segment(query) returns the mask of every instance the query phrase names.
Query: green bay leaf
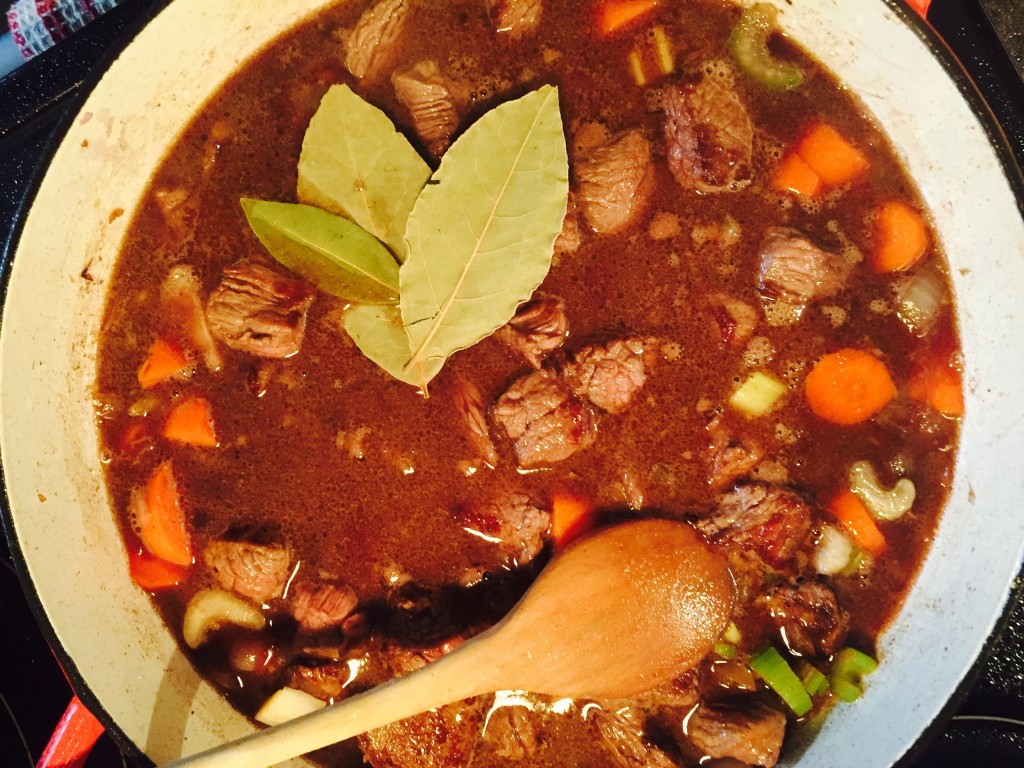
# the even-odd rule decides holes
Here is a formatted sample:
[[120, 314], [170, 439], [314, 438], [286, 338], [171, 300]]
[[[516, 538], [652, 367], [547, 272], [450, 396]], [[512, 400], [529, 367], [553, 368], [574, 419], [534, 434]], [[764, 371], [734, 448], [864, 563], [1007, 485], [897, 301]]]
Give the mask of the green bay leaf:
[[361, 305], [350, 308], [345, 314], [345, 330], [364, 354], [396, 379], [420, 388], [426, 393], [428, 383], [441, 369], [445, 360], [429, 360], [408, 368], [410, 360], [409, 340], [404, 327], [399, 309], [392, 306], [369, 306]]
[[546, 276], [566, 211], [568, 190], [568, 161], [556, 87], [545, 86], [519, 99], [500, 105], [479, 119], [449, 148], [431, 182], [423, 189], [409, 218], [406, 234], [410, 254], [400, 270], [401, 310], [412, 353], [408, 369], [420, 363], [446, 359], [453, 352], [471, 346], [507, 322], [519, 304], [527, 300]]
[[397, 304], [399, 295], [399, 267], [391, 253], [376, 238], [348, 219], [308, 205], [264, 201], [242, 198], [241, 204], [253, 232], [276, 260], [327, 292], [347, 300], [363, 304]]
[[326, 93], [305, 134], [298, 169], [297, 195], [300, 201], [348, 217], [386, 244], [400, 261], [406, 260], [407, 249], [404, 237], [408, 216], [430, 174], [429, 166], [382, 111], [366, 102], [345, 85], [335, 85]]

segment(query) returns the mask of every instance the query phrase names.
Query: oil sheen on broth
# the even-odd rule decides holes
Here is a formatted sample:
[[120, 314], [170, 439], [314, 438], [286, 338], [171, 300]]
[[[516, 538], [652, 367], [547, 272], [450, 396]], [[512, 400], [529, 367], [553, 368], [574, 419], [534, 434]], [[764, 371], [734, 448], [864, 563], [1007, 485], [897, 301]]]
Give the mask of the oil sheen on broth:
[[[625, 22], [619, 4], [541, 0], [344, 2], [273, 45], [225, 86], [168, 152], [130, 229], [107, 302], [96, 391], [109, 493], [121, 520], [132, 570], [178, 638], [188, 602], [203, 589], [232, 594], [268, 620], [263, 630], [224, 626], [189, 653], [199, 669], [248, 715], [285, 685], [333, 701], [420, 666], [495, 622], [518, 598], [558, 545], [568, 511], [583, 510], [590, 525], [647, 516], [690, 520], [729, 561], [739, 590], [734, 625], [699, 668], [634, 702], [555, 701], [512, 691], [451, 705], [319, 754], [323, 764], [424, 765], [694, 765], [706, 756], [772, 766], [784, 734], [817, 717], [862, 683], [838, 661], [849, 647], [870, 656], [920, 564], [951, 481], [960, 412], [958, 342], [944, 261], [927, 223], [925, 252], [893, 269], [882, 264], [889, 214], [927, 221], [921, 200], [866, 110], [809, 56], [775, 33], [759, 61], [799, 67], [803, 81], [785, 89], [734, 55], [741, 9], [711, 0], [662, 3]], [[345, 303], [313, 287], [271, 260], [246, 223], [239, 197], [296, 202], [296, 169], [305, 129], [328, 87], [343, 82], [386, 113], [433, 165], [451, 137], [431, 134], [396, 92], [395, 74], [430, 60], [429, 76], [453, 97], [458, 134], [490, 109], [545, 84], [557, 84], [571, 167], [569, 210], [548, 277], [512, 325], [450, 358], [425, 397], [363, 357], [344, 330]], [[227, 287], [270, 279], [271, 325], [306, 320], [298, 350], [274, 349], [276, 330], [228, 345], [213, 304]], [[892, 380], [876, 412], [827, 414], [812, 392], [837, 360], [839, 369]], [[602, 184], [628, 134], [648, 147], [641, 175], [623, 214]], [[352, 75], [351, 30], [384, 12], [401, 21], [396, 39], [382, 41], [365, 76]], [[811, 691], [812, 710], [801, 715], [767, 686], [761, 665], [773, 647]], [[874, 520], [874, 539], [846, 517], [851, 503], [867, 515], [903, 477], [914, 484], [913, 507], [894, 520]], [[167, 428], [180, 405], [208, 404], [217, 447], [187, 444], [196, 415], [177, 433]], [[749, 161], [729, 155], [715, 121], [734, 121], [736, 105], [749, 119]], [[778, 390], [762, 416], [729, 399], [752, 375]], [[159, 476], [178, 497], [189, 552], [175, 565], [182, 539], [160, 515]], [[186, 362], [142, 386], [139, 372], [159, 339]], [[545, 422], [517, 440], [508, 434], [530, 400], [527, 376], [541, 392]], [[190, 306], [213, 325], [218, 371], [191, 326]], [[562, 452], [524, 453], [533, 430], [544, 428]], [[853, 465], [877, 475], [874, 492], [850, 480]], [[832, 692], [816, 687], [811, 666], [833, 682]], [[678, 178], [679, 154], [698, 181]], [[844, 387], [841, 377], [824, 385], [826, 399]], [[832, 162], [845, 145], [855, 161]], [[794, 166], [811, 176], [783, 176]]]

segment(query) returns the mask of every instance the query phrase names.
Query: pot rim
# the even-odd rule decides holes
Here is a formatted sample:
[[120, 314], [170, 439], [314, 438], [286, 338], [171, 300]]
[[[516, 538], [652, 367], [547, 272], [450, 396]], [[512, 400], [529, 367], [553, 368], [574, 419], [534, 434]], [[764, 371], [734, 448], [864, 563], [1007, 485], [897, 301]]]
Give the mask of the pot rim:
[[[65, 107], [64, 115], [56, 122], [31, 171], [24, 191], [16, 207], [8, 237], [0, 246], [0, 309], [6, 304], [13, 261], [20, 242], [27, 217], [55, 154], [88, 98], [129, 44], [170, 4], [173, 0], [152, 0], [149, 6], [125, 27], [98, 60]], [[126, 733], [95, 695], [69, 653], [60, 641], [30, 575], [24, 552], [17, 538], [8, 493], [3, 458], [0, 454], [0, 523], [18, 579], [31, 611], [43, 635], [70, 682], [73, 692], [102, 724], [122, 752], [136, 764], [151, 766], [155, 764]], [[1005, 132], [968, 71], [949, 45], [930, 24], [900, 0], [878, 0], [919, 38], [953, 83], [985, 131], [985, 139], [994, 151], [1014, 196], [1018, 211], [1024, 219], [1024, 168], [1018, 163]], [[979, 676], [984, 662], [991, 654], [1006, 626], [1012, 607], [1024, 599], [1024, 590], [1014, 595], [1011, 577], [999, 617], [974, 661], [936, 716], [894, 765], [908, 767], [942, 730]], [[1020, 574], [1024, 575], [1023, 557], [1017, 564]], [[746, 0], [731, 0], [742, 5]]]

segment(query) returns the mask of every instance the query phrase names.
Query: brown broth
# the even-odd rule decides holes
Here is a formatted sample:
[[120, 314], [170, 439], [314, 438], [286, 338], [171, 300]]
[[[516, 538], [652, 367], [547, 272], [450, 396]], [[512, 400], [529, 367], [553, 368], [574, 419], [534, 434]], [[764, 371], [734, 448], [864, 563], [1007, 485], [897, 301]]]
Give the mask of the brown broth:
[[[301, 353], [279, 363], [266, 395], [254, 397], [247, 383], [256, 359], [225, 349], [225, 369], [215, 376], [204, 371], [174, 386], [172, 396], [201, 393], [213, 403], [220, 448], [212, 451], [173, 447], [154, 437], [152, 448], [130, 457], [116, 449], [129, 405], [141, 396], [135, 373], [157, 330], [154, 309], [166, 269], [179, 262], [192, 264], [208, 295], [225, 265], [263, 250], [247, 226], [237, 199], [243, 196], [294, 202], [297, 161], [305, 128], [328, 85], [346, 81], [402, 125], [406, 117], [386, 78], [357, 85], [341, 66], [344, 51], [336, 31], [354, 24], [363, 4], [343, 4], [280, 41], [245, 67], [199, 114], [155, 174], [153, 189], [188, 188], [197, 208], [187, 237], [175, 239], [151, 196], [138, 212], [116, 271], [101, 338], [97, 394], [115, 410], [100, 422], [107, 450], [107, 482], [130, 549], [139, 546], [124, 517], [130, 494], [162, 460], [172, 457], [196, 552], [237, 521], [279, 523], [306, 573], [327, 572], [351, 585], [365, 605], [386, 600], [385, 569], [397, 566], [424, 585], [453, 585], [468, 565], [487, 562], [487, 545], [457, 525], [450, 510], [517, 489], [546, 505], [554, 492], [568, 487], [586, 492], [611, 519], [630, 514], [619, 486], [628, 472], [645, 485], [644, 514], [681, 518], [713, 507], [716, 496], [707, 487], [707, 405], [719, 409], [747, 370], [741, 352], [723, 346], [705, 308], [708, 297], [721, 292], [760, 308], [756, 280], [759, 243], [767, 226], [797, 228], [825, 247], [870, 247], [870, 211], [894, 197], [924, 207], [886, 139], [857, 101], [805, 54], [781, 40], [772, 44], [809, 74], [802, 88], [774, 93], [739, 75], [735, 84], [757, 127], [755, 179], [763, 179], [814, 117], [824, 116], [865, 152], [871, 163], [867, 178], [809, 210], [756, 182], [739, 193], [704, 197], [681, 189], [664, 166], [660, 111], [649, 107], [653, 93], [633, 85], [624, 61], [643, 31], [595, 43], [571, 0], [545, 0], [545, 21], [535, 35], [513, 46], [494, 34], [481, 2], [417, 3], [394, 63], [433, 58], [461, 80], [480, 84], [467, 123], [496, 104], [544, 83], [558, 83], [567, 133], [594, 119], [616, 130], [640, 124], [653, 140], [658, 187], [639, 222], [615, 236], [586, 235], [577, 253], [560, 256], [541, 289], [566, 299], [571, 331], [567, 347], [631, 335], [656, 336], [678, 344], [678, 359], [658, 365], [634, 403], [622, 414], [602, 417], [597, 444], [547, 471], [520, 473], [508, 442], [497, 442], [501, 460], [494, 470], [481, 466], [458, 423], [451, 394], [460, 377], [471, 377], [491, 399], [528, 369], [493, 337], [454, 356], [432, 384], [429, 400], [389, 377], [359, 353], [341, 329], [342, 304], [321, 294], [314, 304]], [[937, 330], [924, 342], [909, 334], [892, 310], [892, 279], [859, 267], [842, 294], [827, 302], [850, 318], [838, 326], [817, 306], [790, 328], [757, 327], [757, 334], [770, 336], [778, 354], [763, 368], [792, 386], [782, 406], [758, 422], [724, 411], [727, 426], [757, 440], [789, 471], [789, 486], [822, 503], [842, 485], [850, 463], [868, 458], [889, 484], [898, 478], [888, 467], [896, 460], [915, 481], [919, 497], [910, 515], [884, 528], [891, 547], [868, 573], [831, 581], [850, 616], [850, 638], [867, 651], [898, 608], [931, 539], [951, 478], [957, 435], [957, 421], [935, 417], [902, 393], [917, 361], [931, 344], [958, 342], [951, 307], [946, 307]], [[902, 394], [876, 419], [855, 427], [830, 426], [810, 414], [800, 394], [802, 377], [814, 359], [841, 346], [879, 347]], [[729, 59], [724, 40], [739, 11], [703, 1], [667, 6], [657, 17], [678, 45], [680, 67], [691, 71], [708, 61]], [[582, 719], [545, 715], [544, 764], [604, 765]], [[199, 664], [250, 715], [268, 692], [258, 687], [239, 690], [216, 647], [197, 654]], [[182, 588], [155, 595], [155, 604], [176, 636], [188, 597], [211, 583], [200, 559]], [[735, 245], [699, 244], [690, 231], [720, 224], [728, 213], [742, 231]], [[647, 236], [655, 212], [675, 214], [681, 234], [658, 242]], [[209, 171], [202, 171], [215, 125], [230, 127]], [[365, 430], [362, 458], [353, 458], [342, 444], [357, 430]], [[145, 420], [151, 430], [167, 410], [164, 405]]]

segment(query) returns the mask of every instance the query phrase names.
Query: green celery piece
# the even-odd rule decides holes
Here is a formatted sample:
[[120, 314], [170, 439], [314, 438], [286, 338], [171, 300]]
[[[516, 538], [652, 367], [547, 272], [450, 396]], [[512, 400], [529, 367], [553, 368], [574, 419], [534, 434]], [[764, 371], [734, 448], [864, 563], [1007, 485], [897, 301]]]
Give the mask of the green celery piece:
[[716, 655], [724, 659], [733, 659], [736, 655], [736, 647], [730, 643], [718, 641], [713, 645], [713, 650]]
[[487, 113], [468, 129], [444, 155], [440, 167], [421, 194], [409, 218], [406, 234], [410, 254], [400, 271], [402, 317], [410, 339], [412, 354], [408, 367], [444, 360], [455, 351], [471, 346], [510, 320], [517, 306], [528, 299], [546, 276], [566, 211], [568, 191], [568, 161], [556, 87], [545, 86], [519, 99], [503, 104]]
[[365, 101], [344, 85], [335, 85], [328, 90], [306, 131], [298, 168], [297, 196], [299, 200], [350, 218], [388, 246], [401, 263], [407, 256], [407, 247], [404, 236], [408, 217], [424, 185], [430, 177], [429, 166], [383, 112]]
[[350, 308], [345, 314], [345, 330], [364, 354], [388, 373], [399, 380], [420, 388], [426, 395], [428, 382], [442, 369], [445, 360], [430, 360], [406, 370], [411, 357], [408, 337], [402, 323], [402, 319], [398, 308], [390, 306], [360, 306]]
[[774, 30], [779, 10], [769, 3], [757, 3], [744, 10], [729, 39], [729, 47], [741, 70], [766, 87], [778, 90], [787, 90], [799, 86], [803, 81], [803, 71], [793, 64], [775, 58], [768, 49], [768, 39]]
[[819, 670], [809, 662], [803, 661], [799, 666], [798, 670], [802, 683], [807, 691], [812, 696], [818, 696], [826, 693], [829, 689], [829, 685], [828, 678]]
[[251, 228], [261, 242], [276, 260], [327, 292], [347, 300], [367, 304], [396, 304], [398, 300], [399, 268], [392, 255], [377, 239], [349, 220], [312, 206], [241, 198], [241, 204]]
[[773, 646], [769, 646], [750, 659], [749, 666], [790, 708], [798, 716], [803, 716], [812, 709], [813, 704], [809, 695], [800, 679], [778, 651]]
[[841, 701], [850, 702], [857, 700], [863, 692], [864, 688], [862, 677], [873, 672], [878, 668], [878, 662], [866, 654], [853, 648], [846, 647], [837, 654], [834, 661], [829, 679], [832, 690]]

